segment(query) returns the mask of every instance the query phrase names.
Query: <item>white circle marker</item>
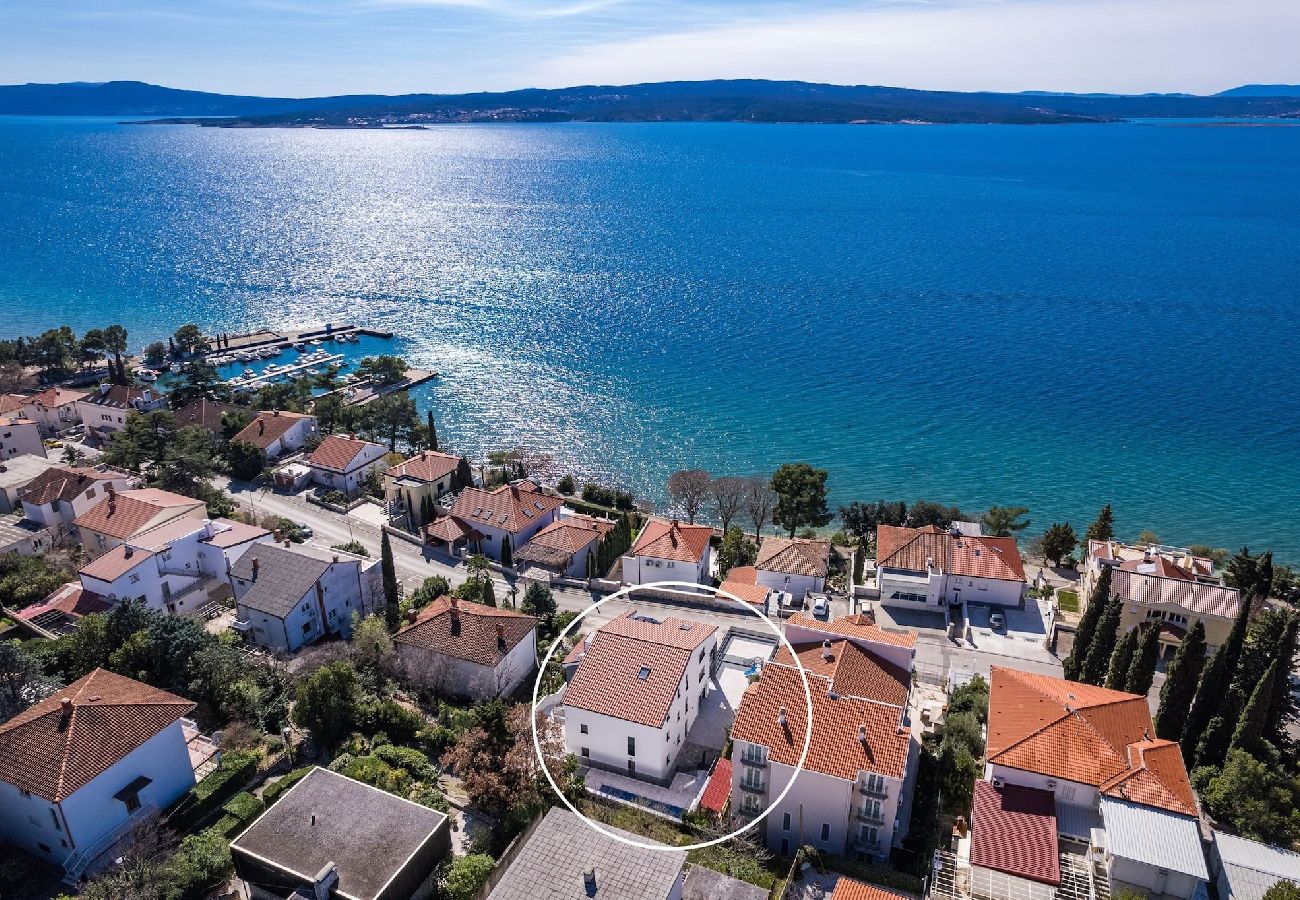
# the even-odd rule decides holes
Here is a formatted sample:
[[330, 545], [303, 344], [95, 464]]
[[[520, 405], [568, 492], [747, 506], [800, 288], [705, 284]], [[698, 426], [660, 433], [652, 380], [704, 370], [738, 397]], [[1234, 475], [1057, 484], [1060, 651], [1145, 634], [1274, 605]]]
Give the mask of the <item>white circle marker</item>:
[[[661, 581], [643, 585], [630, 585], [594, 603], [579, 613], [552, 642], [539, 669], [532, 693], [531, 726], [535, 751], [543, 772], [555, 793], [567, 808], [591, 827], [605, 835], [625, 844], [647, 850], [680, 852], [705, 848], [726, 842], [754, 827], [785, 799], [805, 765], [811, 742], [813, 712], [810, 686], [805, 668], [781, 629], [759, 608], [719, 589], [691, 582]], [[703, 588], [740, 605], [742, 609], [760, 617], [789, 650], [802, 683], [807, 713], [802, 751], [786, 786], [761, 814], [733, 831], [712, 840], [685, 845], [669, 845], [636, 841], [608, 828], [580, 812], [563, 793], [549, 770], [541, 746], [536, 724], [540, 686], [543, 675], [562, 639], [589, 613], [609, 602], [626, 598], [635, 590], [655, 587], [684, 587], [696, 590]]]

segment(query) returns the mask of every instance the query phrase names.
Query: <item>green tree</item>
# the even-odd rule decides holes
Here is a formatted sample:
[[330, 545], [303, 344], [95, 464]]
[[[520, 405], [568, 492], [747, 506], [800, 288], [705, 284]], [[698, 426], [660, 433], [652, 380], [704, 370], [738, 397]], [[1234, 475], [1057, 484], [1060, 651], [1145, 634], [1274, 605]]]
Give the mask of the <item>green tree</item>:
[[262, 474], [264, 463], [262, 452], [258, 447], [243, 441], [229, 443], [226, 453], [230, 468], [231, 477], [241, 481], [252, 481]]
[[338, 661], [325, 665], [298, 683], [293, 711], [293, 723], [309, 730], [322, 745], [332, 749], [341, 737], [350, 730], [358, 711], [359, 687], [356, 673], [351, 664], [345, 661]]
[[446, 900], [471, 900], [487, 880], [496, 865], [495, 859], [486, 854], [476, 853], [465, 856], [455, 857], [444, 863], [439, 876], [438, 887], [440, 896]]
[[673, 472], [669, 477], [667, 483], [667, 493], [671, 500], [686, 513], [689, 523], [693, 524], [710, 492], [711, 476], [707, 471], [699, 469], [690, 469]]
[[945, 506], [941, 503], [925, 500], [916, 500], [908, 509], [906, 525], [912, 528], [931, 526], [947, 530], [954, 521], [967, 521], [970, 517], [954, 506]]
[[17, 640], [0, 640], [0, 723], [7, 720], [50, 694], [61, 686], [59, 680], [45, 676], [38, 659], [24, 649]]
[[145, 363], [152, 366], [157, 366], [164, 362], [167, 354], [167, 347], [162, 341], [154, 341], [145, 347], [143, 354], [143, 358]]
[[399, 590], [399, 585], [395, 569], [395, 563], [390, 539], [386, 530], [381, 532], [381, 570], [385, 601], [385, 620], [390, 630], [395, 630], [400, 623]]
[[1289, 667], [1281, 656], [1275, 658], [1265, 674], [1256, 685], [1238, 721], [1231, 743], [1231, 749], [1240, 749], [1257, 756], [1267, 755], [1265, 744], [1270, 724], [1268, 717], [1273, 700], [1274, 687], [1278, 679], [1287, 677]]
[[118, 324], [114, 324], [106, 327], [103, 332], [104, 349], [113, 356], [118, 367], [122, 367], [122, 355], [127, 351], [128, 343], [128, 332], [124, 327]]
[[373, 357], [365, 357], [357, 365], [356, 373], [361, 376], [370, 378], [379, 385], [386, 385], [400, 381], [405, 377], [409, 367], [403, 358], [390, 355], [380, 355]]
[[1063, 559], [1072, 554], [1078, 542], [1075, 532], [1069, 522], [1062, 524], [1053, 523], [1044, 533], [1042, 539], [1042, 547], [1044, 556], [1059, 568]]
[[418, 423], [418, 412], [414, 401], [405, 391], [380, 396], [367, 404], [373, 419], [373, 434], [379, 439], [387, 442], [391, 453], [395, 451], [399, 437], [408, 436]]
[[513, 566], [513, 558], [509, 535], [503, 535], [500, 548], [500, 562], [502, 566], [509, 567]]
[[351, 658], [359, 670], [373, 674], [389, 669], [396, 659], [395, 646], [388, 626], [385, 620], [376, 615], [370, 615], [355, 622], [352, 637], [349, 644]]
[[1129, 670], [1132, 665], [1138, 641], [1138, 630], [1134, 628], [1126, 632], [1115, 645], [1111, 655], [1105, 681], [1105, 687], [1112, 690], [1123, 690]]
[[106, 353], [105, 340], [103, 330], [93, 328], [84, 333], [80, 341], [80, 358], [83, 363], [92, 363], [104, 357]]
[[426, 426], [427, 449], [435, 451], [439, 451], [439, 441], [433, 414], [431, 409], [426, 411], [426, 417], [427, 421]]
[[39, 602], [68, 581], [76, 579], [76, 573], [53, 557], [47, 556], [27, 556], [14, 553], [0, 554], [0, 600], [14, 609], [21, 609]]
[[1097, 626], [1097, 630], [1083, 665], [1080, 681], [1098, 686], [1103, 683], [1106, 673], [1108, 664], [1114, 652], [1118, 638], [1117, 633], [1122, 616], [1123, 602], [1117, 598], [1112, 598], [1108, 602]]
[[451, 593], [450, 584], [444, 576], [431, 576], [424, 579], [421, 585], [411, 596], [412, 607], [418, 609], [423, 607], [442, 597]]
[[1205, 661], [1205, 629], [1202, 621], [1198, 619], [1184, 639], [1166, 673], [1166, 680], [1161, 689], [1160, 701], [1155, 721], [1156, 734], [1159, 738], [1177, 741], [1181, 739], [1187, 714], [1192, 704]]
[[1143, 546], [1153, 546], [1159, 544], [1160, 540], [1157, 534], [1150, 529], [1144, 529], [1137, 534], [1136, 543]]
[[526, 613], [544, 619], [548, 632], [558, 608], [552, 590], [540, 581], [530, 581], [525, 591], [521, 610]]
[[557, 490], [562, 494], [566, 496], [572, 496], [576, 490], [576, 483], [571, 474], [565, 474], [559, 481], [557, 485]]
[[206, 351], [210, 348], [198, 326], [192, 323], [181, 326], [174, 334], [174, 343], [180, 354], [187, 355], [199, 351]]
[[747, 487], [745, 479], [735, 476], [723, 476], [711, 480], [709, 486], [709, 496], [716, 514], [721, 524], [721, 532], [725, 534], [740, 514], [744, 506]]
[[1201, 795], [1204, 806], [1216, 820], [1227, 823], [1236, 833], [1245, 838], [1286, 847], [1300, 838], [1300, 789], [1294, 780], [1283, 775], [1276, 767], [1254, 757], [1242, 750], [1231, 750], [1221, 772], [1212, 778]]
[[1190, 762], [1194, 760], [1197, 748], [1212, 718], [1217, 714], [1234, 681], [1252, 604], [1249, 599], [1243, 596], [1239, 612], [1227, 639], [1216, 651], [1202, 674], [1194, 700], [1187, 714], [1181, 743], [1185, 761]]
[[462, 455], [458, 463], [455, 475], [453, 481], [455, 490], [459, 490], [473, 485], [473, 476], [470, 464], [466, 456]]
[[496, 606], [494, 583], [491, 576], [491, 568], [487, 557], [481, 554], [474, 554], [467, 562], [467, 579], [455, 592], [458, 598], [491, 606]]
[[1300, 900], [1300, 885], [1293, 881], [1279, 880], [1264, 892], [1262, 900]]
[[847, 506], [840, 507], [838, 513], [846, 531], [857, 539], [859, 546], [865, 548], [874, 543], [879, 525], [902, 526], [907, 522], [907, 506], [905, 502], [889, 502], [882, 499], [871, 502], [854, 501]]
[[1089, 525], [1084, 537], [1084, 544], [1091, 540], [1106, 541], [1114, 538], [1114, 522], [1111, 504], [1106, 503], [1100, 511], [1096, 520]]
[[1104, 565], [1090, 595], [1087, 599], [1087, 605], [1076, 629], [1075, 638], [1070, 654], [1063, 663], [1064, 674], [1067, 679], [1078, 681], [1092, 645], [1099, 631], [1099, 623], [1105, 611], [1110, 595], [1112, 580], [1112, 572], [1110, 567]]
[[797, 530], [802, 526], [818, 527], [826, 525], [832, 518], [827, 506], [827, 471], [812, 467], [808, 462], [782, 464], [772, 476], [771, 485], [776, 501], [773, 517], [775, 523], [787, 531], [789, 537], [793, 538]]
[[339, 430], [343, 419], [344, 402], [338, 394], [327, 394], [317, 398], [313, 403], [312, 412], [317, 419], [321, 432], [325, 434], [332, 434]]
[[1153, 683], [1159, 654], [1159, 628], [1155, 623], [1151, 623], [1143, 631], [1125, 679], [1122, 689], [1130, 693], [1146, 696], [1150, 690]]
[[1196, 748], [1194, 766], [1218, 770], [1223, 764], [1231, 744], [1238, 713], [1243, 702], [1239, 693], [1233, 689], [1221, 707], [1221, 712], [1213, 717], [1204, 732]]
[[1009, 537], [1027, 528], [1030, 523], [1029, 519], [1023, 518], [1030, 510], [1025, 506], [1008, 506], [1002, 507], [994, 505], [981, 515], [981, 522], [986, 533], [992, 536]]
[[718, 573], [720, 578], [725, 579], [728, 572], [734, 567], [753, 565], [756, 559], [757, 547], [748, 538], [740, 527], [733, 525], [725, 532], [717, 554]]

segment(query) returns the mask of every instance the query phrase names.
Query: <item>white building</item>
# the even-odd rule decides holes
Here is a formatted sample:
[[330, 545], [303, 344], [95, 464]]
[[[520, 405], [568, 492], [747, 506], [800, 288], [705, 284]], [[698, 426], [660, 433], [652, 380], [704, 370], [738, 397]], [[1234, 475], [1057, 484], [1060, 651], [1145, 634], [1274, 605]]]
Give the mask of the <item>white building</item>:
[[26, 454], [0, 462], [0, 515], [7, 515], [21, 510], [20, 495], [27, 486], [45, 471], [60, 465], [58, 460], [48, 458], [44, 455]]
[[81, 540], [74, 523], [76, 519], [106, 497], [110, 489], [120, 493], [129, 490], [134, 483], [134, 477], [124, 472], [103, 468], [70, 467], [58, 463], [30, 481], [18, 495], [25, 517], [51, 530], [58, 536], [72, 535]]
[[38, 424], [30, 419], [17, 416], [0, 417], [0, 461], [9, 460], [22, 455], [47, 456]]
[[1209, 857], [1211, 871], [1218, 889], [1219, 900], [1261, 900], [1266, 892], [1279, 882], [1288, 881], [1300, 886], [1300, 855], [1291, 850], [1261, 843], [1215, 831]]
[[508, 610], [460, 600], [454, 597], [441, 597], [418, 612], [412, 611], [407, 624], [393, 635], [393, 639], [400, 663], [411, 680], [445, 695], [481, 701], [512, 694], [535, 672], [537, 664], [536, 618]]
[[285, 411], [275, 410], [261, 412], [245, 427], [231, 438], [232, 443], [246, 443], [261, 450], [264, 460], [269, 461], [302, 448], [307, 440], [318, 431], [318, 420], [313, 416]]
[[44, 435], [52, 437], [81, 422], [77, 402], [90, 396], [85, 391], [60, 387], [51, 387], [28, 398], [22, 410], [25, 416], [36, 421]]
[[791, 594], [796, 602], [802, 602], [808, 593], [818, 593], [824, 591], [829, 569], [831, 545], [827, 540], [770, 536], [762, 539], [755, 564], [756, 584]]
[[614, 521], [573, 513], [560, 517], [536, 533], [531, 540], [514, 554], [515, 563], [525, 571], [535, 567], [552, 574], [579, 579], [604, 575], [597, 571], [596, 561], [600, 542], [615, 526]]
[[622, 580], [624, 584], [640, 585], [663, 581], [674, 581], [701, 584], [711, 584], [711, 539], [713, 530], [711, 526], [683, 524], [676, 520], [656, 519], [648, 520], [628, 553], [622, 559]]
[[[812, 701], [811, 745], [802, 772], [796, 770], [808, 727], [807, 705], [801, 679], [788, 650], [783, 646], [745, 691], [733, 727], [731, 806], [733, 813], [751, 819], [770, 809], [759, 828], [767, 847], [788, 857], [806, 843], [833, 854], [857, 859], [886, 858], [907, 834], [908, 823], [903, 816], [919, 756], [919, 747], [906, 722], [911, 674], [845, 639], [793, 645], [808, 675]], [[777, 799], [793, 777], [795, 785], [779, 804]]]
[[118, 491], [112, 481], [105, 485], [103, 498], [77, 516], [73, 523], [79, 534], [82, 545], [91, 557], [96, 557], [147, 531], [173, 519], [184, 517], [198, 519], [206, 519], [206, 506], [204, 502], [163, 490], [152, 488]]
[[941, 608], [945, 605], [971, 604], [997, 606], [1020, 606], [1027, 588], [1023, 565], [1014, 539], [965, 534], [956, 529], [945, 531], [933, 526], [918, 529], [881, 525], [877, 531], [877, 560], [876, 583], [881, 603], [892, 606]]
[[326, 437], [307, 459], [307, 463], [312, 470], [313, 481], [327, 489], [340, 491], [350, 497], [356, 495], [364, 485], [371, 472], [383, 468], [386, 463], [387, 450], [383, 445], [340, 435], [331, 435]]
[[382, 588], [379, 562], [336, 551], [323, 551], [308, 545], [283, 546], [273, 543], [259, 543], [247, 550], [232, 566], [230, 575], [237, 607], [237, 617], [233, 625], [249, 642], [290, 653], [329, 634], [351, 637], [353, 613], [366, 616], [382, 605]]
[[1108, 877], [1112, 894], [1125, 890], [1184, 899], [1203, 896], [1208, 875], [1201, 846], [1197, 804], [1177, 742], [1152, 738], [1154, 730], [1146, 697], [995, 666], [991, 670], [985, 778], [995, 785], [1012, 783], [1054, 794], [1059, 838], [1090, 848]]
[[534, 482], [523, 480], [488, 490], [477, 487], [467, 487], [458, 494], [449, 514], [440, 516], [425, 527], [426, 540], [448, 553], [454, 553], [461, 548], [481, 553], [499, 562], [503, 559], [502, 547], [508, 547], [513, 561], [513, 554], [527, 543], [542, 529], [556, 520], [563, 503], [561, 498], [544, 494]]
[[717, 652], [717, 627], [675, 618], [658, 619], [632, 610], [589, 635], [576, 655], [577, 668], [563, 692], [566, 748], [583, 764], [634, 775], [664, 784], [672, 780], [675, 762], [705, 697]]
[[385, 501], [404, 510], [409, 516], [408, 522], [413, 530], [423, 524], [422, 515], [432, 510], [439, 498], [453, 489], [456, 483], [456, 475], [460, 461], [459, 457], [432, 450], [422, 450], [410, 458], [383, 471]]
[[228, 575], [234, 563], [253, 545], [272, 541], [272, 534], [265, 529], [223, 519], [213, 520], [180, 517], [130, 538], [80, 569], [79, 576], [83, 588], [111, 601], [130, 598], [141, 598], [151, 609], [177, 615], [194, 615], [200, 613], [214, 591], [228, 583]]
[[96, 858], [186, 792], [196, 781], [195, 770], [213, 757], [216, 748], [185, 718], [196, 706], [192, 702], [100, 668], [0, 725], [0, 838], [77, 877]]
[[113, 433], [125, 427], [129, 414], [134, 411], [144, 413], [166, 408], [166, 397], [149, 389], [107, 384], [100, 384], [97, 390], [76, 401], [76, 415], [86, 427], [88, 436], [101, 441], [108, 441]]

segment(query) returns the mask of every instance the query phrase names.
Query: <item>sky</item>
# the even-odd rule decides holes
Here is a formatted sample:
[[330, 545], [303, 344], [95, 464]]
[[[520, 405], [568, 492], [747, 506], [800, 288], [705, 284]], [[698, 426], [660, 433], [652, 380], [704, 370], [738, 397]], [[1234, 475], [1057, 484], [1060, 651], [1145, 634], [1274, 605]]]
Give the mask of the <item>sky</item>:
[[708, 78], [755, 77], [952, 90], [1022, 90], [1213, 93], [1242, 83], [1300, 83], [1300, 0], [716, 0], [181, 0], [0, 0], [0, 83], [137, 80], [191, 89], [270, 96], [313, 96], [344, 93], [452, 92]]

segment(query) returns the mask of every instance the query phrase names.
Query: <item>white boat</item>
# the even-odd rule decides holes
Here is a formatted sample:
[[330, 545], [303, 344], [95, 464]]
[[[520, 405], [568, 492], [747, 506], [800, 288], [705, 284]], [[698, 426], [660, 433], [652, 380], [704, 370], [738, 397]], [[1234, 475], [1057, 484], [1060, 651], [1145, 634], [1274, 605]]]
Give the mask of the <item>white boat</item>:
[[337, 370], [343, 368], [345, 364], [343, 361], [336, 360], [329, 363], [329, 368], [333, 370]]
[[307, 348], [306, 344], [302, 342], [297, 343], [293, 344], [293, 349], [299, 352], [305, 352]]
[[259, 356], [264, 359], [270, 359], [279, 355], [279, 348], [271, 347], [259, 351]]
[[142, 368], [136, 373], [139, 380], [147, 382], [151, 382], [156, 381], [158, 374], [156, 371], [146, 368]]
[[178, 374], [182, 372], [183, 368], [180, 363], [172, 363], [168, 368], [171, 373]]
[[235, 359], [241, 362], [245, 362], [249, 361], [253, 357], [247, 352], [243, 351], [239, 351], [234, 354]]
[[249, 378], [254, 377], [256, 373], [252, 369], [245, 368], [242, 373], [245, 378]]
[[322, 341], [318, 339], [308, 342], [310, 346], [317, 347], [321, 347]]
[[347, 336], [348, 342], [355, 343], [359, 341], [359, 337], [357, 333], [354, 332]]

